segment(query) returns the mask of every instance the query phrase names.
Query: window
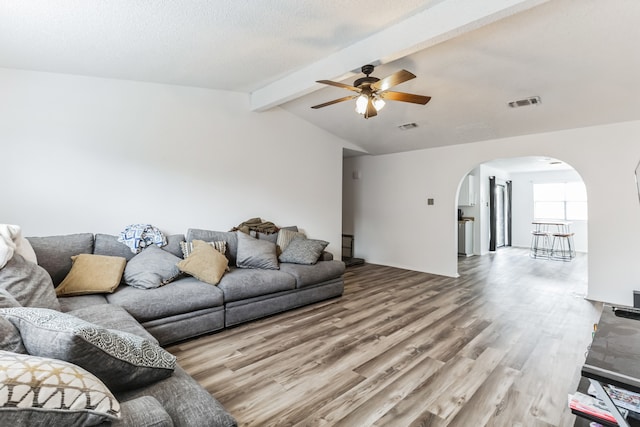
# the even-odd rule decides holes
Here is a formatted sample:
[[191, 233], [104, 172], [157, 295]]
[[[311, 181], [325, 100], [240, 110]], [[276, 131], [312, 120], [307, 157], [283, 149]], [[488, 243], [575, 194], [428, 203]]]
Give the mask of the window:
[[533, 184], [534, 212], [534, 218], [539, 219], [578, 220], [587, 220], [587, 196], [586, 189], [583, 182], [570, 182], [568, 183], [555, 183]]

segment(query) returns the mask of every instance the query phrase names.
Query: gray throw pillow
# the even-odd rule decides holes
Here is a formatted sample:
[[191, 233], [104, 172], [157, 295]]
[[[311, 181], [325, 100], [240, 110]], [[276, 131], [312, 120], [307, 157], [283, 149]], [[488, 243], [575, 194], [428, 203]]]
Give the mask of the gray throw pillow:
[[280, 262], [310, 265], [315, 264], [318, 260], [322, 252], [329, 243], [325, 241], [321, 240], [308, 239], [298, 236], [289, 243], [287, 247], [283, 251], [279, 258]]
[[5, 308], [20, 307], [21, 305], [6, 289], [2, 288], [0, 288], [0, 308]]
[[121, 411], [119, 403], [111, 392], [99, 379], [85, 370], [68, 362], [25, 354], [19, 354], [0, 350], [0, 388], [3, 392], [0, 401], [0, 426], [84, 426], [101, 425], [106, 422], [120, 419]]
[[41, 267], [33, 262], [27, 261], [20, 255], [15, 254], [0, 271], [0, 288], [5, 290], [22, 306], [48, 308], [55, 310], [60, 310], [60, 305], [57, 299], [51, 278], [47, 272]]
[[238, 243], [236, 265], [240, 268], [267, 269], [279, 269], [278, 260], [276, 253], [276, 244], [266, 240], [259, 240], [248, 235], [240, 231], [236, 231]]
[[144, 249], [130, 260], [127, 263], [124, 272], [124, 279], [125, 283], [131, 286], [142, 289], [150, 289], [159, 287], [169, 283], [178, 277], [181, 273], [176, 265], [182, 259], [162, 249], [155, 245], [151, 245]]
[[15, 308], [0, 309], [0, 313], [20, 330], [24, 346], [29, 354], [63, 360], [79, 366], [91, 372], [113, 390], [120, 390], [136, 388], [169, 377], [175, 369], [176, 358], [161, 347], [137, 335], [100, 327], [71, 315], [46, 309], [20, 307]]
[[18, 353], [27, 353], [22, 341], [19, 330], [9, 321], [0, 315], [0, 350], [8, 351]]

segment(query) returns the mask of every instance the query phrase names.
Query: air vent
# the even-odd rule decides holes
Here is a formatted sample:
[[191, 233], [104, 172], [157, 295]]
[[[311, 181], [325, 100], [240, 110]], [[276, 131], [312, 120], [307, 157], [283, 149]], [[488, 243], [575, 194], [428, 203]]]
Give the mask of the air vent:
[[401, 130], [409, 130], [417, 127], [419, 126], [415, 123], [408, 123], [399, 126], [397, 127]]
[[509, 107], [514, 108], [527, 106], [540, 104], [541, 100], [539, 96], [534, 96], [525, 99], [514, 101], [508, 103]]

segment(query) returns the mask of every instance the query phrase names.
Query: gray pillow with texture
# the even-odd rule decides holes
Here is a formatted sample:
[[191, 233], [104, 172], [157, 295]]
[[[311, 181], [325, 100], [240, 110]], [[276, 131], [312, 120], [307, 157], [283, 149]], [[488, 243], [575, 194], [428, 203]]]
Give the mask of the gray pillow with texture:
[[20, 330], [24, 346], [29, 354], [42, 357], [47, 357], [67, 361], [88, 370], [106, 384], [111, 390], [120, 390], [140, 387], [168, 377], [173, 373], [176, 363], [175, 357], [157, 345], [137, 335], [110, 329], [105, 329], [71, 315], [51, 310], [21, 307], [15, 308], [0, 309], [0, 313]]
[[236, 231], [238, 243], [236, 265], [240, 268], [267, 269], [279, 269], [278, 260], [276, 252], [276, 244], [266, 240], [259, 240], [248, 235], [240, 231]]
[[151, 245], [143, 250], [127, 262], [124, 273], [124, 279], [125, 283], [131, 286], [142, 289], [150, 289], [159, 287], [169, 283], [178, 277], [181, 273], [176, 264], [182, 260], [182, 259], [162, 249], [155, 245]]
[[93, 253], [94, 241], [93, 234], [89, 233], [41, 237], [29, 237], [27, 238], [37, 256], [38, 264], [46, 270], [52, 278], [54, 286], [60, 285], [71, 269], [72, 265], [71, 257], [82, 253], [89, 254]]
[[321, 240], [308, 239], [298, 236], [289, 243], [287, 247], [283, 251], [279, 258], [280, 262], [287, 263], [303, 264], [308, 265], [315, 264], [318, 260], [322, 252], [329, 243], [325, 241]]
[[0, 288], [5, 290], [9, 294], [22, 306], [48, 308], [55, 310], [60, 310], [60, 306], [55, 293], [51, 278], [47, 272], [40, 266], [32, 262], [25, 260], [21, 255], [15, 254], [0, 271]]

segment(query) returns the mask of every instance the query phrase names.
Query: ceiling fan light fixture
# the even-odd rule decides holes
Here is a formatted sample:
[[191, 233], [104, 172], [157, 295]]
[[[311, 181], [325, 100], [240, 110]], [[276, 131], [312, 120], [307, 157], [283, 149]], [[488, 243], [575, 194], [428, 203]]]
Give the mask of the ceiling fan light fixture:
[[355, 109], [358, 114], [364, 115], [367, 109], [368, 101], [368, 97], [365, 95], [361, 95], [357, 98], [356, 103], [356, 107]]
[[317, 80], [317, 83], [324, 84], [349, 90], [356, 93], [355, 95], [347, 96], [327, 102], [312, 106], [314, 110], [346, 101], [356, 99], [355, 111], [366, 119], [376, 116], [379, 111], [385, 106], [387, 100], [397, 101], [425, 105], [432, 97], [402, 92], [391, 91], [388, 89], [417, 77], [409, 71], [401, 70], [381, 79], [369, 75], [374, 71], [374, 65], [364, 65], [361, 70], [365, 76], [358, 79], [352, 85], [326, 80]]
[[382, 99], [378, 97], [375, 97], [373, 101], [374, 109], [375, 107], [376, 111], [380, 111], [385, 105], [385, 101]]

